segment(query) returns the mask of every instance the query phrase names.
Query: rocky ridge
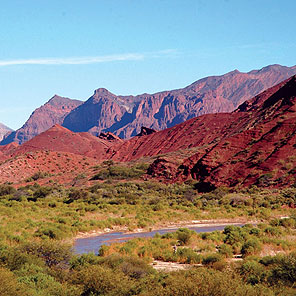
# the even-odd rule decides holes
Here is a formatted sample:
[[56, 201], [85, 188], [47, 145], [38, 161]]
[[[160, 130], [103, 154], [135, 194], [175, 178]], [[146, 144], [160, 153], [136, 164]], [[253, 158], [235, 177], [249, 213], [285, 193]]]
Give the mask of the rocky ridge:
[[156, 130], [162, 130], [203, 114], [227, 112], [231, 112], [238, 106], [245, 101], [250, 99], [266, 89], [288, 78], [296, 73], [296, 67], [291, 68], [278, 65], [271, 65], [258, 70], [254, 70], [247, 73], [243, 73], [236, 70], [220, 76], [214, 76], [203, 78], [184, 88], [170, 91], [166, 91], [153, 94], [144, 94], [136, 96], [117, 96], [105, 89], [99, 89], [83, 104], [71, 112], [66, 116], [62, 125], [75, 132], [87, 131], [97, 136], [101, 132], [111, 132], [122, 138], [130, 138], [140, 133], [142, 126]]
[[9, 143], [14, 142], [21, 144], [31, 139], [37, 135], [45, 131], [51, 127], [55, 124], [62, 124], [65, 116], [71, 111], [83, 103], [78, 100], [74, 100], [56, 95], [54, 95], [48, 102], [34, 111], [26, 122], [21, 128], [6, 135], [2, 141], [0, 145], [5, 145]]

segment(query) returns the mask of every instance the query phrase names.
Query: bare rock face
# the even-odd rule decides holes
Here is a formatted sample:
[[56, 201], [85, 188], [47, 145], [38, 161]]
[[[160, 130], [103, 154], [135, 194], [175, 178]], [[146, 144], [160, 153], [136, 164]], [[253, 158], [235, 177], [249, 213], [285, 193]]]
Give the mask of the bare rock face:
[[62, 97], [55, 95], [45, 104], [33, 112], [30, 117], [24, 125], [19, 129], [6, 135], [2, 141], [0, 145], [5, 145], [9, 143], [14, 142], [21, 144], [31, 139], [42, 132], [48, 129], [55, 124], [61, 124], [65, 116], [71, 111], [83, 103], [80, 101]]
[[116, 141], [119, 142], [123, 142], [123, 140], [117, 136], [110, 132], [105, 133], [103, 132], [98, 136], [100, 139], [104, 139], [104, 140], [116, 142]]
[[0, 142], [6, 134], [13, 131], [13, 130], [1, 123], [0, 124]]
[[156, 132], [156, 130], [149, 128], [145, 127], [141, 127], [141, 131], [140, 132], [137, 136], [144, 136], [152, 134]]
[[68, 114], [64, 119], [63, 126], [75, 132], [86, 131], [98, 136], [101, 132], [111, 132], [122, 138], [129, 138], [139, 134], [143, 126], [157, 130], [162, 130], [203, 114], [223, 112], [231, 112], [242, 103], [250, 99], [266, 89], [296, 74], [296, 67], [291, 68], [278, 65], [271, 65], [260, 70], [256, 70], [246, 73], [242, 73], [236, 70], [220, 76], [214, 76], [201, 79], [182, 89], [161, 92], [154, 94], [144, 94], [136, 96], [117, 96], [104, 89], [99, 89], [95, 91], [94, 95], [83, 104]]
[[172, 160], [167, 158], [159, 157], [150, 165], [147, 171], [147, 174], [155, 178], [159, 178], [167, 180], [170, 180], [175, 177], [176, 173], [177, 175], [179, 165], [175, 162]]

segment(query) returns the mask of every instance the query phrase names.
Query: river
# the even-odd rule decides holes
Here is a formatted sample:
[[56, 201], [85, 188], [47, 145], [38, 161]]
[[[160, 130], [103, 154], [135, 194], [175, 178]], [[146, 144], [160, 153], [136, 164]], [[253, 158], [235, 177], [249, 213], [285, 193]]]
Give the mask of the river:
[[[146, 238], [153, 237], [156, 233], [163, 234], [170, 232], [173, 232], [180, 228], [180, 227], [176, 228], [165, 228], [152, 231], [148, 232], [126, 233], [122, 232], [112, 232], [101, 234], [97, 236], [76, 239], [74, 245], [74, 249], [75, 253], [80, 254], [86, 253], [93, 252], [97, 255], [99, 248], [103, 245], [109, 245], [113, 243], [125, 242], [126, 241], [135, 238]], [[207, 226], [198, 225], [194, 226], [189, 226], [185, 227], [195, 231], [195, 232], [199, 233], [203, 232], [222, 231], [226, 226], [230, 225], [243, 226], [243, 224], [232, 223], [234, 224], [205, 225]]]

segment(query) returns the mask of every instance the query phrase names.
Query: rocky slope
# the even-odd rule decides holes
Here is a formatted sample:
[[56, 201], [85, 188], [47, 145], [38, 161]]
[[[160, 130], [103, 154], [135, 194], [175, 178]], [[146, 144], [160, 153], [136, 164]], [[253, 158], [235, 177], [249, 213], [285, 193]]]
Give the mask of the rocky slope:
[[18, 147], [12, 151], [12, 156], [19, 155], [36, 151], [47, 151], [66, 152], [70, 153], [95, 158], [93, 159], [101, 160], [105, 158], [106, 150], [117, 142], [123, 141], [115, 139], [109, 140], [100, 137], [96, 137], [86, 132], [82, 133], [75, 133], [57, 124], [54, 126]]
[[198, 180], [203, 187], [209, 184], [214, 187], [223, 185], [232, 186], [240, 184], [245, 185], [254, 185], [264, 186], [296, 184], [296, 75], [292, 78], [270, 89], [248, 102], [241, 105], [233, 114], [240, 115], [240, 120], [242, 123], [242, 130], [235, 134], [231, 134], [223, 138], [214, 146], [202, 156], [198, 155], [193, 155], [183, 163], [183, 167], [187, 167], [186, 171], [190, 172], [193, 178]]
[[0, 142], [6, 134], [13, 131], [11, 130], [13, 129], [11, 129], [3, 124], [1, 122], [0, 125]]
[[117, 96], [104, 89], [99, 89], [83, 104], [71, 112], [66, 116], [62, 125], [71, 130], [79, 132], [86, 131], [96, 135], [103, 131], [109, 131], [114, 133], [122, 138], [129, 138], [138, 134], [143, 126], [157, 130], [162, 130], [192, 118], [203, 114], [233, 111], [238, 105], [251, 98], [268, 88], [288, 78], [296, 73], [296, 67], [286, 67], [278, 65], [271, 65], [260, 70], [256, 70], [246, 73], [242, 73], [236, 70], [224, 75], [208, 77], [197, 81], [190, 85], [182, 89], [161, 92], [154, 94], [144, 94], [136, 96]]
[[53, 126], [55, 124], [62, 124], [64, 117], [71, 111], [83, 103], [80, 101], [62, 97], [55, 95], [45, 104], [33, 112], [30, 117], [22, 127], [16, 131], [10, 133], [5, 136], [0, 145], [5, 145], [9, 143], [14, 142], [21, 144], [31, 139], [37, 135]]

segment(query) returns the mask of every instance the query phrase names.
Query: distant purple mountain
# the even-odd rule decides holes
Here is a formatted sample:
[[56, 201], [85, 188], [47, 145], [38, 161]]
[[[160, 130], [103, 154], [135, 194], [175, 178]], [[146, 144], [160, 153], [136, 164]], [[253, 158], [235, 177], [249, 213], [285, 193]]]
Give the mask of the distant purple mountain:
[[160, 130], [170, 127], [194, 117], [204, 114], [233, 111], [238, 105], [267, 89], [296, 74], [296, 66], [292, 67], [277, 65], [271, 65], [258, 70], [254, 70], [247, 73], [243, 73], [236, 70], [220, 76], [212, 76], [201, 79], [184, 88], [152, 94], [144, 94], [136, 96], [118, 96], [102, 88], [96, 90], [93, 95], [85, 102], [55, 96], [43, 106], [35, 110], [29, 119], [22, 128], [6, 136], [0, 144], [6, 144], [13, 141], [23, 143], [55, 124], [59, 124], [75, 132], [89, 132], [94, 135], [98, 135], [102, 132], [111, 132], [122, 138], [129, 138], [138, 134], [143, 126], [156, 130]]

